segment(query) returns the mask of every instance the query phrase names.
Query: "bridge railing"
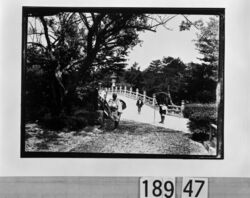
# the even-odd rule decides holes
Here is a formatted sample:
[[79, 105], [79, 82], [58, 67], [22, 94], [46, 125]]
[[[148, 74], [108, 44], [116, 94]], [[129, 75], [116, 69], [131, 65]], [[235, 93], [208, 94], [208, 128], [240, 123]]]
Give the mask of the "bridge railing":
[[[126, 86], [124, 87], [119, 87], [105, 88], [100, 90], [100, 92], [104, 90], [107, 94], [109, 93], [113, 94], [114, 93], [118, 93], [116, 94], [122, 95], [129, 98], [136, 100], [140, 98], [142, 99], [145, 105], [149, 106], [158, 110], [159, 108], [158, 104], [157, 103], [155, 95], [152, 96], [154, 97], [150, 97], [146, 95], [146, 91], [143, 91], [142, 95], [137, 88], [135, 92], [132, 89], [132, 87], [128, 89]], [[183, 100], [181, 106], [175, 105], [168, 105], [168, 115], [178, 116], [179, 117], [183, 117], [184, 104]]]

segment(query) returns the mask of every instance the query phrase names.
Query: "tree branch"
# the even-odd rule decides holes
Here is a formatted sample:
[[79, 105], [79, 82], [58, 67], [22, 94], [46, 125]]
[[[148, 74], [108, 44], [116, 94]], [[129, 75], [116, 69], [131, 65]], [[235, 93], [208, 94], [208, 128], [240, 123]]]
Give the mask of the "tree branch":
[[79, 12], [79, 15], [81, 19], [89, 31], [90, 27], [88, 23], [87, 17], [82, 13]]
[[31, 42], [27, 42], [27, 44], [30, 44], [38, 46], [46, 50], [46, 48], [40, 43]]
[[182, 16], [192, 25], [198, 30], [200, 30], [197, 26], [184, 15]]
[[[166, 26], [167, 21], [168, 22], [177, 16], [179, 15], [177, 14], [175, 15], [170, 17], [165, 19], [166, 18], [162, 18], [159, 14], [158, 18], [160, 19], [159, 21], [156, 17], [152, 17], [148, 15], [146, 17], [152, 20], [151, 23], [152, 24], [148, 27], [153, 28], [155, 28], [161, 25], [168, 30], [172, 30], [171, 31], [173, 30], [171, 29]], [[157, 22], [156, 23], [156, 24], [153, 25], [153, 21]]]
[[41, 16], [39, 17], [42, 23], [44, 30], [44, 32], [47, 44], [49, 52], [50, 50], [51, 52], [51, 44], [48, 32], [47, 21], [46, 23], [45, 19]]

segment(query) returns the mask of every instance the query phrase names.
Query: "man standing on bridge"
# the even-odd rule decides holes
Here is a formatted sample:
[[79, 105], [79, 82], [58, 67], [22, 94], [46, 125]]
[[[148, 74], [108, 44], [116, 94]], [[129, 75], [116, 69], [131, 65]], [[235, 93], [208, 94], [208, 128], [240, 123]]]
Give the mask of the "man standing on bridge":
[[108, 102], [111, 112], [111, 116], [115, 123], [114, 129], [116, 129], [118, 126], [120, 119], [120, 117], [122, 113], [122, 105], [120, 101], [117, 97], [117, 95], [118, 94], [114, 93], [113, 92], [112, 99], [109, 100], [109, 104]]
[[141, 112], [141, 109], [143, 105], [143, 102], [141, 98], [139, 98], [136, 103], [136, 104], [138, 108], [138, 114], [142, 113]]
[[167, 107], [165, 103], [161, 103], [159, 106], [159, 112], [161, 117], [161, 121], [159, 123], [163, 124], [164, 122], [167, 110]]

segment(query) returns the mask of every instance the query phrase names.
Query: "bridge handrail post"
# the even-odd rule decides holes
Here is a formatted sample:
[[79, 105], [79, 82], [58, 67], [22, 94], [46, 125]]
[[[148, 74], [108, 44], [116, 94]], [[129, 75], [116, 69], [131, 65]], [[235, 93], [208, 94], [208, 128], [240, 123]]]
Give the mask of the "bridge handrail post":
[[116, 86], [115, 88], [115, 92], [118, 93], [118, 87]]
[[120, 95], [122, 92], [122, 87], [120, 85], [119, 90]]
[[131, 98], [132, 96], [132, 87], [130, 87], [130, 91], [129, 94]]
[[152, 105], [155, 106], [156, 100], [156, 96], [157, 95], [153, 94], [153, 98]]
[[144, 89], [143, 94], [143, 103], [147, 102], [146, 101], [146, 91]]
[[137, 88], [136, 88], [136, 101], [138, 98], [139, 89]]
[[185, 103], [183, 99], [181, 102], [180, 112], [183, 117], [183, 112], [185, 107]]
[[124, 94], [126, 97], [127, 88], [125, 85], [124, 90]]

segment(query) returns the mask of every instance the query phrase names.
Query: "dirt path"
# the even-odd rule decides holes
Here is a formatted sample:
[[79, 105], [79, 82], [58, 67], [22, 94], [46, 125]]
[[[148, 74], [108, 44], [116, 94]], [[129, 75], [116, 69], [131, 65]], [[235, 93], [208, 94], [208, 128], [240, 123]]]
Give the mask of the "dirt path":
[[190, 155], [207, 155], [208, 153], [202, 145], [189, 139], [188, 135], [182, 132], [178, 131], [169, 130], [165, 128], [147, 124], [130, 121], [126, 121], [122, 120], [120, 124], [119, 128], [115, 130], [110, 130], [106, 128], [105, 130], [100, 130], [95, 127], [87, 127], [80, 131], [63, 132], [59, 132], [41, 129], [37, 124], [26, 124], [26, 151], [63, 152], [112, 153], [129, 153], [152, 154]]

